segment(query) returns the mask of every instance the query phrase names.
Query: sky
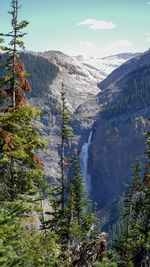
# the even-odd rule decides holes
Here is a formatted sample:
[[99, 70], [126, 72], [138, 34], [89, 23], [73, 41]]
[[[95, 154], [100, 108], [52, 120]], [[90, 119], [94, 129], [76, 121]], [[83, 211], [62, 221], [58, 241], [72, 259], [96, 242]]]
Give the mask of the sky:
[[[18, 0], [22, 6], [19, 13], [19, 19], [28, 20], [30, 25], [26, 28], [27, 36], [24, 38], [26, 49], [32, 51], [39, 51], [58, 50], [73, 56], [82, 55], [85, 57], [101, 57], [126, 52], [137, 52], [149, 50], [150, 45], [150, 1], [146, 0]], [[10, 21], [10, 15], [6, 12], [10, 10], [10, 4], [11, 0], [0, 0], [0, 32], [6, 33], [11, 30]]]

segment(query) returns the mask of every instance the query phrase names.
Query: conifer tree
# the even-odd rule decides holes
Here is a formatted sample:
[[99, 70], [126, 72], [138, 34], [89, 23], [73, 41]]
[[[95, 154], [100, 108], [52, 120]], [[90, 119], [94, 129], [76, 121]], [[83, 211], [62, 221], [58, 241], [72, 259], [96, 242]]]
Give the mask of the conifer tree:
[[[12, 100], [12, 107], [15, 108], [16, 106], [16, 101], [19, 100], [19, 95], [23, 101], [23, 97], [24, 91], [27, 92], [31, 90], [31, 89], [27, 81], [28, 80], [24, 80], [24, 87], [20, 88], [20, 81], [21, 77], [23, 83], [23, 75], [21, 75], [21, 72], [23, 67], [21, 61], [17, 58], [19, 58], [17, 50], [18, 50], [18, 47], [22, 49], [24, 49], [24, 42], [20, 39], [27, 33], [23, 33], [21, 30], [25, 28], [28, 24], [28, 22], [27, 21], [23, 21], [19, 22], [18, 19], [18, 12], [20, 7], [19, 4], [18, 0], [12, 0], [11, 2], [11, 6], [12, 10], [8, 13], [12, 16], [11, 23], [12, 28], [11, 32], [7, 33], [8, 34], [1, 33], [0, 36], [3, 37], [8, 37], [11, 39], [8, 47], [4, 46], [1, 46], [0, 48], [7, 53], [8, 59], [7, 57], [7, 62], [5, 65], [6, 70], [7, 68], [8, 76], [3, 77], [5, 78], [0, 81], [2, 81], [2, 85], [4, 85], [7, 87], [7, 91], [4, 92], [11, 96]], [[16, 96], [17, 94], [17, 98], [16, 100]]]
[[[5, 267], [8, 266], [49, 266], [54, 267], [58, 259], [59, 251], [57, 244], [57, 238], [55, 234], [51, 232], [44, 234], [35, 229], [25, 229], [24, 224], [26, 225], [26, 218], [32, 219], [32, 211], [39, 210], [39, 206], [37, 200], [41, 199], [41, 193], [47, 185], [43, 171], [44, 164], [37, 155], [38, 150], [45, 147], [45, 141], [40, 136], [40, 129], [37, 124], [37, 120], [40, 115], [40, 111], [27, 103], [26, 93], [32, 90], [27, 80], [24, 65], [19, 58], [18, 47], [23, 47], [23, 41], [20, 39], [25, 35], [20, 32], [28, 23], [26, 21], [18, 22], [18, 13], [19, 7], [18, 0], [13, 0], [11, 3], [12, 10], [10, 13], [12, 16], [12, 31], [8, 34], [0, 34], [4, 37], [10, 37], [11, 39], [8, 47], [1, 46], [1, 49], [5, 52], [2, 56], [3, 61], [2, 68], [2, 76], [0, 80], [0, 106], [0, 210], [0, 234], [1, 238], [0, 243], [0, 265]], [[37, 251], [41, 252], [35, 257]], [[27, 227], [31, 224], [28, 220]]]
[[19, 55], [17, 49], [19, 47], [23, 47], [24, 45], [21, 39], [25, 34], [20, 31], [28, 24], [26, 21], [18, 22], [18, 15], [19, 5], [17, 0], [13, 0], [11, 3], [12, 11], [8, 12], [12, 15], [11, 25], [12, 23], [12, 31], [7, 34], [1, 34], [1, 36], [11, 38], [9, 45], [9, 47], [1, 46], [4, 51], [7, 58], [7, 63], [3, 65], [5, 71], [0, 80], [0, 89], [3, 96], [2, 105], [7, 99], [11, 99], [11, 104], [2, 109], [0, 119], [0, 152], [1, 156], [0, 161], [0, 170], [1, 178], [0, 183], [4, 193], [0, 196], [11, 201], [17, 198], [19, 194], [30, 193], [35, 190], [43, 178], [42, 170], [43, 164], [36, 155], [36, 151], [44, 147], [44, 142], [39, 135], [39, 128], [35, 125], [33, 125], [33, 121], [39, 117], [40, 113], [37, 109], [33, 108], [28, 104], [27, 105], [26, 93], [31, 91], [31, 88], [27, 80], [24, 65], [19, 59]]
[[27, 205], [22, 201], [16, 201], [12, 203], [7, 202], [4, 206], [1, 205], [0, 214], [0, 266], [18, 266], [19, 260], [20, 262], [20, 257], [17, 253], [15, 249], [17, 246], [17, 240], [22, 230], [21, 227], [21, 218], [23, 213], [27, 211], [29, 209]]
[[64, 88], [64, 84], [62, 82], [61, 101], [61, 135], [61, 140], [60, 159], [60, 163], [61, 175], [60, 184], [51, 188], [49, 193], [50, 201], [52, 208], [52, 212], [45, 212], [51, 216], [51, 218], [45, 222], [45, 227], [49, 228], [55, 232], [58, 236], [63, 248], [66, 248], [69, 233], [68, 222], [68, 199], [67, 201], [68, 195], [67, 191], [69, 184], [67, 180], [67, 172], [70, 166], [70, 164], [67, 160], [66, 154], [67, 154], [70, 142], [73, 136], [71, 127], [70, 126], [70, 113], [68, 109], [67, 103], [65, 95], [66, 95]]
[[[141, 165], [138, 161], [134, 169], [133, 181], [132, 184], [128, 187], [128, 191], [126, 197], [126, 207], [127, 209], [125, 214], [126, 218], [127, 226], [126, 230], [117, 242], [115, 246], [117, 254], [117, 257], [116, 257], [119, 267], [131, 267], [148, 266], [150, 260], [149, 256], [150, 248], [149, 240], [150, 236], [150, 189], [146, 181], [147, 181], [149, 170], [149, 165], [147, 165], [143, 180], [140, 174], [141, 170]], [[149, 154], [149, 147], [148, 146], [147, 154]], [[149, 160], [149, 155], [148, 156], [148, 162]]]
[[91, 241], [98, 233], [98, 231], [95, 231], [95, 227], [97, 227], [97, 221], [92, 209], [92, 203], [87, 198], [88, 193], [87, 193], [85, 188], [84, 183], [81, 172], [79, 166], [79, 164], [77, 150], [75, 150], [73, 165], [74, 173], [69, 189], [69, 196], [68, 211], [69, 225], [69, 229], [68, 242], [69, 246], [77, 246], [77, 244], [85, 244]]
[[83, 180], [81, 172], [79, 168], [79, 163], [78, 159], [77, 150], [75, 150], [74, 161], [74, 174], [73, 179], [71, 183], [70, 190], [70, 208], [73, 214], [72, 213], [72, 217], [77, 219], [78, 225], [81, 225], [81, 220], [84, 213], [87, 207], [87, 194], [84, 187]]
[[61, 208], [62, 214], [64, 213], [65, 205], [65, 197], [67, 180], [66, 175], [66, 169], [68, 166], [67, 160], [65, 154], [65, 148], [68, 144], [70, 140], [72, 137], [72, 131], [69, 125], [70, 125], [70, 115], [67, 104], [65, 95], [66, 95], [64, 88], [64, 84], [62, 82], [61, 100], [62, 105], [61, 118], [61, 124], [62, 122], [61, 129], [61, 162], [60, 160], [61, 168]]

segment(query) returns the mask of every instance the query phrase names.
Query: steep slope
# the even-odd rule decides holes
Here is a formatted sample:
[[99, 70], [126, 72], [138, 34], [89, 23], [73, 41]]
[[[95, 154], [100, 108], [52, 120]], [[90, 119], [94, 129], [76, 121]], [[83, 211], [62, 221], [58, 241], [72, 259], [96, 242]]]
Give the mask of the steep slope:
[[149, 50], [144, 53], [139, 54], [135, 57], [121, 65], [122, 66], [117, 69], [116, 69], [104, 80], [98, 84], [98, 85], [101, 90], [107, 89], [106, 88], [110, 87], [110, 88], [114, 86], [115, 82], [119, 80], [126, 75], [137, 68], [137, 67], [147, 65], [145, 64], [149, 64], [150, 60], [150, 50]]
[[[124, 75], [122, 74], [116, 78], [113, 86], [109, 86], [104, 89], [96, 96], [79, 107], [76, 112], [77, 117], [82, 118], [81, 122], [78, 121], [78, 129], [80, 128], [81, 135], [80, 150], [85, 142], [88, 140], [88, 136], [92, 129], [92, 135], [91, 144], [89, 149], [88, 172], [91, 178], [92, 190], [92, 197], [98, 204], [98, 209], [102, 209], [116, 198], [124, 189], [123, 184], [126, 182], [130, 181], [132, 167], [134, 164], [136, 159], [138, 158], [144, 161], [145, 139], [145, 133], [149, 127], [150, 107], [150, 64], [147, 64], [147, 59], [150, 55], [150, 51], [140, 56], [141, 60], [137, 60], [138, 64], [135, 69]], [[117, 70], [119, 74], [122, 70], [122, 66]], [[82, 134], [86, 129], [87, 135], [83, 136]]]
[[61, 88], [61, 82], [64, 82], [67, 94], [66, 95], [69, 106], [72, 111], [76, 111], [77, 107], [84, 103], [85, 101], [89, 100], [100, 92], [97, 85], [99, 81], [101, 81], [107, 77], [109, 73], [126, 61], [133, 57], [137, 54], [123, 54], [105, 58], [101, 59], [94, 59], [83, 60], [82, 56], [76, 57], [71, 57], [65, 54], [58, 51], [46, 51], [48, 52], [38, 53], [45, 58], [50, 62], [56, 65], [59, 69], [59, 73], [57, 77], [53, 82], [51, 86], [52, 91], [59, 95]]
[[101, 81], [101, 76], [99, 73], [99, 71], [93, 68], [83, 66], [80, 62], [58, 51], [46, 51], [48, 52], [41, 53], [39, 54], [43, 57], [54, 64], [59, 68], [59, 73], [57, 77], [53, 82], [51, 86], [53, 92], [57, 93], [57, 97], [60, 97], [61, 85], [62, 82], [64, 82], [66, 93], [66, 95], [68, 103], [70, 110], [74, 111], [78, 106], [88, 99], [89, 99], [94, 95], [96, 95], [99, 91], [97, 85], [99, 78]]
[[121, 65], [127, 61], [133, 58], [138, 56], [140, 54], [138, 53], [123, 53], [119, 54], [102, 58], [97, 58], [91, 57], [87, 59], [80, 57], [77, 59], [84, 64], [90, 66], [92, 66], [99, 70], [103, 76], [103, 80], [113, 71], [119, 67]]

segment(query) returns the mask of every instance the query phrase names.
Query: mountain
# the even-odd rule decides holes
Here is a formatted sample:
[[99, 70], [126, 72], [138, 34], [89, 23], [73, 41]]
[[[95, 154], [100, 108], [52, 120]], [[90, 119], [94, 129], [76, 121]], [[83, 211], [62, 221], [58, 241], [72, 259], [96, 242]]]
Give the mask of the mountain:
[[[42, 135], [48, 138], [48, 144], [46, 149], [41, 155], [42, 159], [46, 164], [45, 168], [47, 175], [51, 182], [56, 182], [60, 175], [59, 158], [60, 134], [60, 126], [61, 122], [59, 113], [60, 109], [60, 98], [61, 82], [64, 80], [67, 100], [73, 115], [73, 128], [79, 142], [79, 151], [82, 157], [86, 157], [89, 162], [89, 166], [88, 171], [91, 178], [91, 194], [98, 204], [98, 208], [100, 209], [109, 203], [117, 194], [121, 192], [122, 183], [127, 180], [124, 177], [120, 182], [116, 182], [116, 176], [113, 172], [121, 169], [121, 165], [118, 164], [118, 169], [112, 164], [116, 164], [117, 157], [113, 149], [121, 150], [125, 141], [121, 135], [119, 145], [115, 142], [118, 129], [123, 132], [124, 126], [127, 126], [126, 132], [129, 141], [132, 134], [135, 135], [134, 130], [130, 125], [126, 125], [127, 115], [124, 116], [125, 108], [121, 110], [115, 106], [118, 102], [114, 100], [118, 98], [125, 100], [124, 93], [127, 89], [123, 87], [125, 81], [133, 86], [132, 81], [134, 76], [141, 76], [137, 73], [130, 73], [128, 75], [120, 74], [123, 79], [116, 78], [114, 88], [109, 87], [101, 90], [97, 87], [97, 83], [103, 78], [100, 65], [98, 69], [84, 62], [83, 58], [76, 59], [57, 51], [49, 51], [41, 53], [21, 53], [21, 57], [29, 74], [28, 78], [31, 84], [33, 90], [30, 96], [30, 100], [33, 104], [42, 108], [43, 114], [39, 123], [42, 129]], [[116, 64], [116, 59], [126, 60], [133, 55], [123, 54], [99, 60], [104, 63], [105, 60], [107, 66], [111, 63], [113, 68], [122, 62]], [[139, 123], [143, 123], [139, 132], [139, 138], [136, 143], [141, 142], [141, 147], [144, 146], [144, 136], [141, 140], [141, 136], [147, 125], [143, 118], [136, 121], [136, 128]], [[123, 114], [108, 118], [108, 114], [112, 107]], [[111, 182], [113, 178], [115, 182], [115, 188], [111, 191]], [[85, 143], [87, 148], [86, 154], [82, 148]], [[126, 170], [129, 162], [124, 158]], [[145, 96], [143, 100], [147, 98], [147, 89], [145, 87]], [[142, 77], [148, 69], [142, 70]], [[91, 140], [87, 141], [92, 130]], [[122, 66], [115, 70], [121, 72]], [[123, 102], [122, 106], [127, 107], [126, 103]], [[141, 79], [140, 87], [144, 81]], [[107, 160], [109, 164], [104, 167]], [[124, 120], [118, 117], [123, 116]], [[106, 199], [106, 192], [109, 194]], [[116, 122], [111, 124], [111, 120]], [[110, 129], [114, 127], [114, 132]], [[126, 158], [128, 151], [127, 146]], [[142, 57], [138, 55], [142, 61]], [[122, 155], [120, 151], [118, 155]], [[140, 66], [140, 61], [137, 62]], [[109, 79], [112, 77], [109, 74]], [[131, 114], [131, 109], [128, 110]], [[143, 108], [145, 102], [143, 101]], [[115, 63], [113, 64], [113, 58]], [[132, 58], [129, 62], [132, 62]]]
[[105, 79], [98, 84], [99, 88], [102, 90], [109, 87], [112, 87], [117, 80], [119, 80], [126, 75], [137, 68], [137, 67], [145, 65], [149, 63], [150, 59], [150, 52], [149, 50], [144, 53], [136, 54], [136, 56], [122, 64], [120, 68], [116, 69]]
[[72, 57], [65, 54], [59, 51], [54, 51], [50, 50], [52, 51], [48, 51], [38, 54], [45, 58], [50, 62], [56, 65], [59, 69], [59, 73], [57, 77], [51, 85], [51, 90], [60, 97], [59, 95], [61, 88], [61, 82], [63, 81], [65, 85], [66, 91], [66, 95], [68, 103], [70, 110], [74, 111], [82, 104], [86, 101], [90, 99], [95, 95], [97, 95], [100, 91], [97, 85], [98, 83], [108, 76], [108, 74], [118, 67], [127, 60], [137, 55], [135, 54], [122, 54], [114, 56], [101, 59], [96, 59], [92, 58], [85, 60], [81, 55], [77, 57]]
[[20, 54], [21, 58], [25, 65], [25, 68], [28, 74], [28, 78], [32, 88], [32, 92], [29, 96], [31, 101], [34, 105], [38, 106], [43, 110], [43, 114], [39, 123], [42, 129], [42, 135], [48, 137], [48, 145], [46, 150], [41, 155], [42, 159], [46, 162], [46, 167], [45, 167], [47, 175], [51, 178], [59, 177], [59, 155], [60, 133], [60, 120], [59, 116], [60, 106], [60, 97], [61, 85], [62, 81], [64, 82], [66, 91], [66, 96], [69, 107], [72, 112], [74, 112], [78, 106], [82, 104], [86, 101], [92, 98], [100, 92], [99, 88], [97, 87], [97, 83], [103, 79], [108, 73], [103, 74], [100, 69], [97, 69], [93, 66], [88, 65], [84, 63], [80, 62], [80, 60], [69, 56], [58, 51], [49, 51], [47, 52], [39, 53], [29, 52]]
[[91, 67], [85, 66], [82, 64], [77, 60], [61, 52], [57, 51], [46, 51], [48, 52], [39, 53], [42, 57], [47, 59], [50, 62], [56, 65], [59, 69], [59, 73], [57, 77], [53, 82], [51, 86], [52, 91], [56, 94], [58, 98], [60, 98], [61, 84], [63, 81], [64, 83], [66, 92], [66, 96], [69, 108], [72, 111], [76, 110], [77, 107], [85, 101], [95, 95], [99, 92], [99, 88], [97, 86], [98, 81], [101, 80], [101, 75], [98, 70]]
[[77, 57], [83, 64], [92, 66], [100, 71], [103, 77], [103, 80], [113, 71], [119, 67], [121, 65], [127, 61], [141, 54], [137, 53], [122, 53], [120, 54], [114, 55], [101, 58], [96, 58], [92, 57], [85, 59], [83, 57], [79, 56]]
[[110, 204], [116, 197], [124, 191], [124, 183], [130, 182], [132, 171], [132, 167], [135, 163], [136, 158], [144, 162], [145, 140], [145, 133], [149, 127], [150, 107], [150, 55], [150, 50], [134, 59], [132, 59], [122, 65], [106, 78], [101, 84], [103, 85], [102, 90], [99, 94], [79, 107], [76, 112], [76, 117], [82, 118], [82, 121], [78, 120], [75, 125], [76, 128], [80, 129], [81, 137], [79, 148], [81, 152], [83, 145], [87, 140], [92, 130], [92, 136], [88, 154], [88, 174], [90, 178], [91, 188], [91, 193], [93, 200], [97, 202], [99, 210]]

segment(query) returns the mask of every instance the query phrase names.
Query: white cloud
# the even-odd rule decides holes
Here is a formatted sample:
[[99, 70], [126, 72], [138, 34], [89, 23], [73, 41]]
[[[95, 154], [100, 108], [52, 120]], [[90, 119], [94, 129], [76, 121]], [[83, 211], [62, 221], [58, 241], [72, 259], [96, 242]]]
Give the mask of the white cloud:
[[129, 40], [125, 39], [123, 40], [121, 40], [115, 41], [109, 45], [108, 44], [107, 49], [111, 51], [111, 50], [114, 51], [120, 51], [120, 52], [124, 50], [130, 49], [132, 45], [132, 44]]
[[126, 39], [121, 39], [123, 40], [119, 40], [113, 41], [113, 42], [103, 46], [99, 43], [93, 43], [89, 41], [82, 41], [67, 49], [65, 49], [65, 51], [67, 54], [74, 55], [82, 55], [85, 57], [91, 57], [89, 56], [98, 57], [103, 57], [120, 53], [127, 52], [135, 52], [135, 48], [133, 44], [128, 40]]
[[150, 5], [150, 1], [149, 1], [146, 3]]
[[89, 19], [82, 21], [77, 24], [79, 26], [81, 26], [85, 25], [89, 26], [90, 29], [97, 30], [107, 30], [112, 29], [117, 27], [117, 25], [115, 23], [106, 21], [104, 20], [101, 21], [93, 19]]
[[148, 32], [146, 32], [145, 35], [148, 36], [150, 35], [150, 33]]
[[146, 38], [146, 42], [150, 43], [150, 33], [148, 32], [145, 33]]
[[94, 48], [95, 46], [95, 44], [89, 41], [83, 41], [79, 42], [79, 45], [85, 47]]

